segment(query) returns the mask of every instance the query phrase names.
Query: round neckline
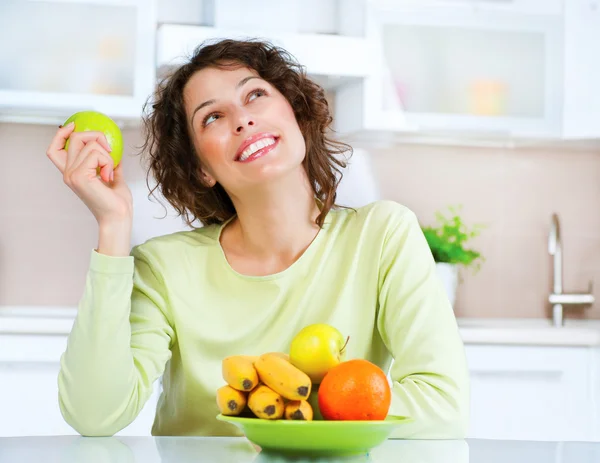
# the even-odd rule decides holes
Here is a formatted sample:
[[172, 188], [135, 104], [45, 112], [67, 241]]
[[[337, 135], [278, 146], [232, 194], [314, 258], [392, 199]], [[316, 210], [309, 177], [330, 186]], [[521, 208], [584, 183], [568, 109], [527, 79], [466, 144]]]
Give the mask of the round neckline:
[[233, 268], [228, 260], [220, 241], [223, 230], [237, 215], [235, 214], [217, 227], [216, 242], [223, 265], [225, 265], [230, 273], [234, 274], [236, 277], [250, 281], [269, 281], [283, 278], [292, 272], [306, 260], [313, 254], [315, 249], [324, 238], [325, 232], [325, 227], [331, 223], [331, 215], [334, 209], [331, 209], [325, 218], [323, 225], [319, 230], [314, 238], [298, 259], [297, 259], [289, 266], [282, 271], [267, 275], [248, 275], [238, 272]]

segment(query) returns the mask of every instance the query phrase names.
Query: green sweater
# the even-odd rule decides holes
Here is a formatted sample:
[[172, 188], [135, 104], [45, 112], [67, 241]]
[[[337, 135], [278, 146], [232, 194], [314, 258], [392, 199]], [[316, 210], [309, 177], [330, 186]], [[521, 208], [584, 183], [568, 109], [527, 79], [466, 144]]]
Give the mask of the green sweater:
[[240, 435], [236, 427], [217, 420], [216, 390], [225, 383], [221, 374], [221, 361], [226, 356], [238, 354], [258, 355], [271, 351], [288, 351], [292, 338], [302, 327], [314, 323], [330, 323], [350, 338], [346, 358], [366, 358], [389, 372], [394, 385], [390, 415], [409, 416], [413, 421], [399, 427], [393, 437], [416, 438], [463, 438], [468, 424], [469, 386], [465, 355], [453, 311], [436, 274], [434, 262], [415, 215], [409, 209], [391, 201], [379, 201], [360, 208], [331, 210], [313, 242], [298, 260], [282, 272], [267, 276], [244, 276], [229, 266], [218, 239], [223, 225], [214, 225], [155, 238], [133, 248], [130, 257], [111, 257], [92, 252], [86, 285], [64, 355], [58, 379], [60, 408], [65, 419], [79, 434], [91, 436], [113, 435], [134, 420], [151, 394], [154, 382], [163, 374], [163, 388], [152, 429], [152, 435]]

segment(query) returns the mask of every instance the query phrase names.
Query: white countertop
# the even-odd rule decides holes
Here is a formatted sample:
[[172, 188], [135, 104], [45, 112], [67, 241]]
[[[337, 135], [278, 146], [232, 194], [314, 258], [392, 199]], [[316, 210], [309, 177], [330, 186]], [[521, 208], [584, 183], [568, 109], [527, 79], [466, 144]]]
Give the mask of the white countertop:
[[370, 454], [340, 459], [328, 458], [306, 460], [298, 457], [289, 458], [257, 451], [245, 438], [203, 437], [123, 437], [87, 438], [75, 436], [27, 437], [0, 438], [0, 463], [79, 463], [84, 462], [107, 463], [111, 462], [132, 463], [166, 463], [207, 462], [246, 463], [301, 462], [306, 461], [390, 463], [394, 462], [427, 463], [596, 463], [600, 460], [600, 443], [543, 442], [486, 440], [420, 441], [389, 440], [372, 450]]
[[[554, 327], [549, 319], [497, 319], [475, 318], [458, 318], [458, 324], [464, 344], [536, 345], [543, 346], [600, 346], [600, 320], [577, 320], [567, 319], [564, 326], [560, 328]], [[66, 336], [70, 332], [76, 313], [76, 308], [40, 307], [0, 307], [0, 334], [51, 335]]]
[[600, 346], [600, 320], [566, 320], [564, 326], [559, 328], [554, 327], [549, 319], [488, 319], [458, 318], [458, 324], [464, 344], [485, 344], [559, 346]]

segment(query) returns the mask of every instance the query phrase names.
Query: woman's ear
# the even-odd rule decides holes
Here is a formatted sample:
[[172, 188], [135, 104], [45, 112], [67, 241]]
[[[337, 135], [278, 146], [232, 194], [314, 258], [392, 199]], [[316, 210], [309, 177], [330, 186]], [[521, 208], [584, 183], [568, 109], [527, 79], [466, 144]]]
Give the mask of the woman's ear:
[[208, 187], [211, 188], [216, 184], [216, 180], [202, 169], [201, 167], [199, 170], [200, 174], [200, 178], [203, 184]]

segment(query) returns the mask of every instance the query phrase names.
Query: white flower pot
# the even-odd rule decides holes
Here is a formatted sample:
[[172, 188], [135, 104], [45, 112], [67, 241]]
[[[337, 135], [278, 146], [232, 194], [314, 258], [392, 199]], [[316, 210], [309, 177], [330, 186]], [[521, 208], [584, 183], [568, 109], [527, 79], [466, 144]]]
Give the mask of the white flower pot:
[[455, 303], [458, 284], [458, 267], [456, 264], [442, 263], [436, 263], [436, 267], [437, 273], [440, 279], [447, 294], [449, 300], [453, 308]]

